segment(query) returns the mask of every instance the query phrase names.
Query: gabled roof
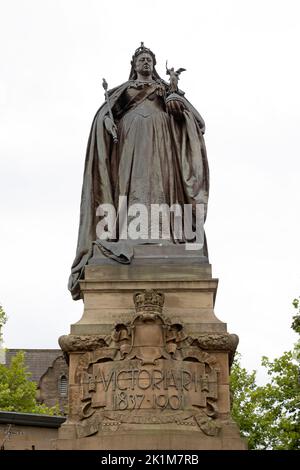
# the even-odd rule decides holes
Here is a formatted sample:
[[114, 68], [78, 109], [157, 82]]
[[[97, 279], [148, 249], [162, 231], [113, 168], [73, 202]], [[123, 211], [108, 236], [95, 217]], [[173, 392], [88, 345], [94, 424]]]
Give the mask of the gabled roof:
[[58, 357], [63, 355], [63, 352], [59, 349], [7, 349], [6, 352], [6, 365], [9, 365], [13, 357], [20, 351], [24, 351], [25, 355], [25, 364], [27, 367], [28, 372], [32, 374], [29, 380], [34, 381], [38, 383], [41, 377], [47, 370], [52, 364], [54, 360]]

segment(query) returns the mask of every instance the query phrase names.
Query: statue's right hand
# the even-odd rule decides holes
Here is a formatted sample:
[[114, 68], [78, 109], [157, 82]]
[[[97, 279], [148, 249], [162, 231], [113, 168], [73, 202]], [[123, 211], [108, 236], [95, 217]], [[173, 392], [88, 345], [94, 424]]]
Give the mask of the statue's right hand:
[[107, 131], [114, 139], [117, 135], [117, 127], [110, 117], [107, 116], [104, 121], [104, 124]]

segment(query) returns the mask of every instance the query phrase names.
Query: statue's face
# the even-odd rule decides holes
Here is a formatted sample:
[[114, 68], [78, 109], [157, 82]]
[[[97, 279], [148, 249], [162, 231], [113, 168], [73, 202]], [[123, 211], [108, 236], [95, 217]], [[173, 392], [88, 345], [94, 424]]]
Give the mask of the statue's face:
[[153, 69], [154, 68], [152, 56], [148, 53], [141, 53], [137, 58], [135, 64], [135, 71], [140, 74], [145, 76], [152, 75]]

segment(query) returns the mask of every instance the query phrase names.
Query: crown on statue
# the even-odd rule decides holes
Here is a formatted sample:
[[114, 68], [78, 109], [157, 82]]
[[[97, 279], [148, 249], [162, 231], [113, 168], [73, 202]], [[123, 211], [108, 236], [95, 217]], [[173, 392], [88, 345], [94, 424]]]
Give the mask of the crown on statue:
[[146, 290], [142, 292], [137, 292], [134, 296], [134, 301], [137, 314], [145, 311], [150, 312], [156, 314], [161, 314], [162, 312], [164, 301], [164, 294], [160, 292], [153, 290]]
[[154, 67], [156, 64], [156, 60], [155, 55], [150, 49], [145, 47], [144, 44], [144, 42], [141, 42], [141, 46], [137, 48], [133, 56], [132, 57], [131, 65], [134, 65], [135, 63], [136, 58], [141, 54], [144, 53], [148, 53], [152, 56], [153, 62]]

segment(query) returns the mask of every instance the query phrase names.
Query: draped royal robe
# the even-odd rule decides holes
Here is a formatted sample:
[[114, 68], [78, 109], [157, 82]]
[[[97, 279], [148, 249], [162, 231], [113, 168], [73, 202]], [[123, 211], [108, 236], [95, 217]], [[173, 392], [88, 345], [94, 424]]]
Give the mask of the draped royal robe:
[[[129, 205], [139, 202], [148, 206], [152, 203], [160, 204], [165, 203], [170, 206], [174, 203], [182, 204], [204, 204], [206, 218], [209, 187], [209, 172], [203, 135], [205, 128], [203, 118], [182, 94], [179, 98], [184, 104], [185, 108], [181, 121], [166, 113], [164, 98], [159, 96], [155, 87], [149, 91], [134, 92], [135, 82], [131, 80], [108, 92], [110, 103], [118, 129], [118, 143], [114, 144], [112, 138], [105, 129], [104, 120], [108, 113], [107, 103], [103, 104], [97, 112], [93, 121], [87, 147], [81, 200], [79, 229], [76, 256], [71, 269], [69, 288], [75, 301], [80, 298], [79, 280], [83, 275], [84, 268], [93, 254], [93, 247], [97, 244], [105, 254], [120, 262], [130, 262], [130, 257], [121, 255], [118, 243], [101, 242], [97, 239], [96, 228], [99, 218], [96, 214], [97, 206], [107, 202], [117, 208], [118, 196], [127, 196]], [[126, 247], [122, 241], [123, 252], [126, 252]]]

